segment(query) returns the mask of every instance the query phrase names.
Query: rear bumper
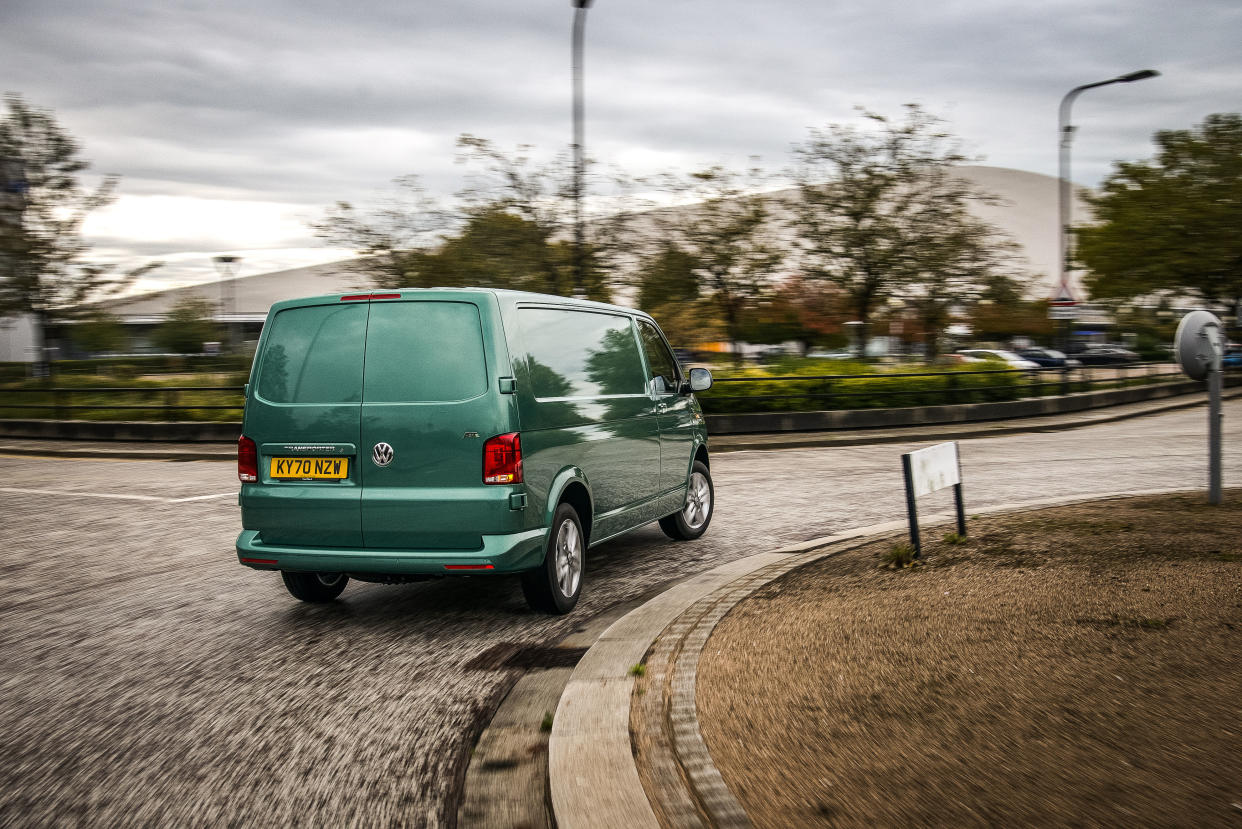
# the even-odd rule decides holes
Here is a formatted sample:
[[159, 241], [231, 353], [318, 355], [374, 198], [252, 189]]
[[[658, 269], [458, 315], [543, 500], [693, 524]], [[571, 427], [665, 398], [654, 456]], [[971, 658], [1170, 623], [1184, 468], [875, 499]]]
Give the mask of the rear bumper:
[[482, 536], [483, 544], [480, 550], [400, 550], [295, 547], [263, 544], [257, 530], [245, 530], [238, 536], [236, 547], [239, 563], [256, 569], [319, 572], [431, 575], [509, 573], [525, 571], [538, 566], [543, 559], [546, 527], [518, 533]]

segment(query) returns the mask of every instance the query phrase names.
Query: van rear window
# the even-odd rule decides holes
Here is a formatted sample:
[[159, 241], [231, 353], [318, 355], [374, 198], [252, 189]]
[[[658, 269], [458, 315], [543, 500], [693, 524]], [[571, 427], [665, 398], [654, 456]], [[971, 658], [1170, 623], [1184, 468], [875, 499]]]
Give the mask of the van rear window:
[[265, 400], [276, 403], [303, 403], [318, 404], [360, 402], [362, 398], [362, 358], [367, 319], [367, 306], [362, 304], [299, 307], [280, 311], [271, 322], [258, 367], [257, 394]]
[[366, 341], [364, 402], [368, 403], [443, 402], [466, 400], [484, 393], [487, 388], [487, 373], [478, 308], [474, 304], [461, 302], [416, 301], [372, 303]]

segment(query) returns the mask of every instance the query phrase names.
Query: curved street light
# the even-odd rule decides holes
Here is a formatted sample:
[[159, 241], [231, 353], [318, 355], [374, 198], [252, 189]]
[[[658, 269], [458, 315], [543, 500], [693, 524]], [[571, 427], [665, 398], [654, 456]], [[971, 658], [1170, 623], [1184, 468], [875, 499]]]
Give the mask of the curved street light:
[[1082, 85], [1074, 88], [1065, 95], [1060, 103], [1058, 131], [1059, 139], [1059, 229], [1060, 259], [1060, 282], [1057, 298], [1065, 297], [1071, 301], [1074, 297], [1069, 284], [1071, 207], [1070, 154], [1074, 128], [1070, 122], [1070, 115], [1073, 102], [1082, 92], [1094, 88], [1119, 83], [1128, 83], [1156, 77], [1161, 73], [1151, 69], [1143, 69], [1106, 80]]
[[573, 120], [573, 178], [572, 193], [574, 204], [575, 227], [574, 232], [574, 260], [573, 269], [574, 279], [573, 294], [577, 297], [585, 296], [584, 230], [582, 216], [582, 201], [584, 166], [583, 145], [583, 44], [587, 10], [594, 0], [571, 0], [571, 5], [575, 9], [572, 34]]

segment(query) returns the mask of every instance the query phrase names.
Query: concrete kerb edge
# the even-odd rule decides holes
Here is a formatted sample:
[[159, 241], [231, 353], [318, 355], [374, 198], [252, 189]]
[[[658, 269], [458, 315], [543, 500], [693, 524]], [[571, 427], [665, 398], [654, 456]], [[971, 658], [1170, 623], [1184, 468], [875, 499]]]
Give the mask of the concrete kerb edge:
[[[675, 620], [714, 594], [724, 592], [735, 582], [750, 578], [752, 583], [723, 599], [697, 639], [701, 651], [717, 623], [736, 605], [771, 581], [801, 567], [904, 531], [907, 522], [900, 520], [861, 527], [733, 561], [694, 576], [660, 594], [612, 624], [578, 664], [590, 670], [575, 669], [560, 699], [549, 743], [549, 786], [555, 820], [560, 829], [583, 827], [660, 827], [639, 776], [630, 744], [629, 714], [634, 678], [631, 674], [633, 648], [605, 654], [609, 641], [646, 639], [645, 652]], [[1121, 491], [1087, 496], [1053, 497], [972, 509], [971, 515], [994, 515], [1106, 500], [1193, 491], [1184, 487]], [[919, 523], [930, 526], [949, 524], [956, 519], [950, 512], [924, 516]], [[609, 781], [611, 790], [607, 805], [600, 801], [598, 790], [580, 785], [589, 781]], [[704, 745], [703, 752], [708, 774], [720, 778]], [[765, 568], [772, 571], [770, 578], [753, 577]], [[630, 693], [618, 694], [621, 684], [629, 685]], [[693, 724], [698, 733], [697, 715]]]

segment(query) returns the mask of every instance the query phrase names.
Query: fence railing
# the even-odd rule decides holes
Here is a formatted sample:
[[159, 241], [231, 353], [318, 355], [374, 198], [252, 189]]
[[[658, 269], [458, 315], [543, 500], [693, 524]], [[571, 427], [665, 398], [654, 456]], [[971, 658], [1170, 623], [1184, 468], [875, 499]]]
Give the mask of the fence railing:
[[[1184, 377], [1173, 363], [1143, 363], [1126, 365], [1031, 369], [989, 369], [974, 371], [865, 374], [716, 377], [714, 388], [700, 397], [707, 413], [736, 413], [752, 411], [799, 411], [840, 408], [870, 408], [981, 402], [1058, 395], [1166, 381]], [[0, 387], [0, 417], [110, 420], [139, 419], [239, 420], [244, 407], [243, 386], [218, 386]], [[730, 394], [730, 389], [744, 390], [747, 384], [764, 384], [754, 393]]]

